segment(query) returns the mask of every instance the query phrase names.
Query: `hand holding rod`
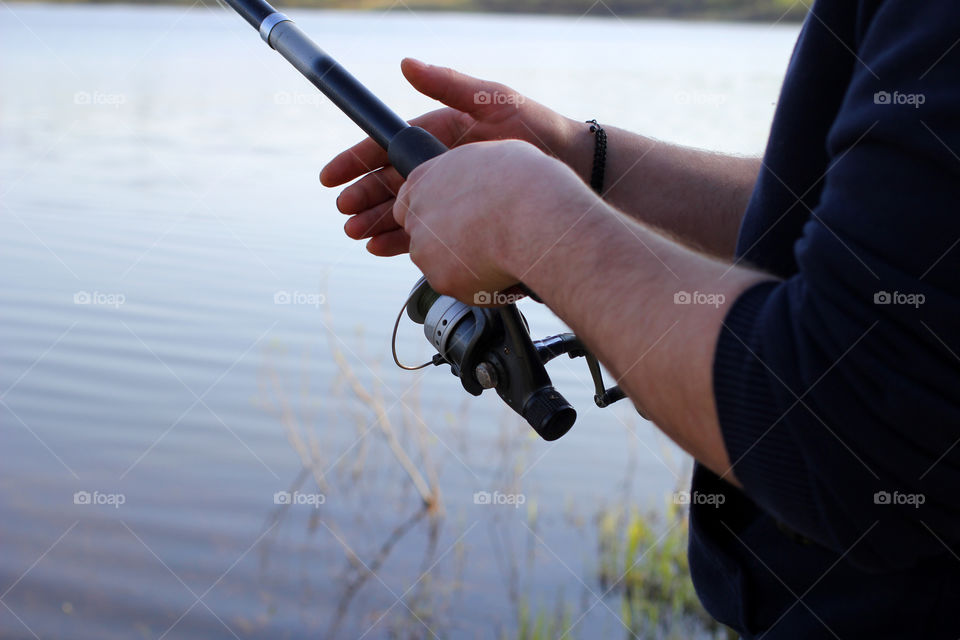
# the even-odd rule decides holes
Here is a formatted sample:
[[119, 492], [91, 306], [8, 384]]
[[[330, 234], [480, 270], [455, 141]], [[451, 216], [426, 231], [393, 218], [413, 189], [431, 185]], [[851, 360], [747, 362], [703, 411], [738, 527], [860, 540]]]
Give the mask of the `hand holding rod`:
[[[446, 152], [448, 148], [423, 128], [411, 126], [391, 110], [297, 27], [290, 19], [263, 0], [226, 0], [261, 36], [266, 43], [277, 51], [387, 152], [391, 164], [405, 179], [418, 166]], [[492, 351], [488, 354], [500, 364], [502, 376], [496, 387], [501, 398], [547, 440], [557, 439], [572, 426], [576, 416], [575, 409], [554, 389], [515, 304], [500, 309], [476, 311], [474, 315], [494, 318], [500, 339], [496, 355]], [[479, 393], [482, 386], [477, 380], [474, 366], [462, 367], [460, 362], [450, 361], [468, 391]], [[478, 350], [471, 355], [478, 357], [488, 352]], [[429, 287], [425, 282], [417, 286]]]

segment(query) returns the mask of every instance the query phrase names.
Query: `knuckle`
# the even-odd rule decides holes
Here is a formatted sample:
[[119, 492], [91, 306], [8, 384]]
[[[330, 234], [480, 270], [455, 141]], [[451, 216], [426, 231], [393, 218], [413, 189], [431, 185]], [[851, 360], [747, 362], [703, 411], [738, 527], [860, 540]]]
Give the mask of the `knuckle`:
[[427, 271], [423, 253], [422, 253], [420, 244], [419, 244], [414, 236], [410, 236], [408, 247], [408, 251], [411, 261], [422, 273], [426, 274]]
[[390, 190], [390, 176], [386, 169], [382, 168], [371, 172], [361, 180], [358, 184], [362, 184], [365, 189], [370, 192], [374, 192], [381, 187], [387, 190]]
[[441, 270], [435, 273], [431, 273], [428, 279], [432, 287], [438, 293], [442, 295], [452, 295], [455, 285], [455, 279], [451, 274], [449, 270]]
[[388, 189], [392, 195], [396, 195], [400, 188], [404, 183], [404, 179], [396, 169], [391, 166], [385, 170], [383, 178]]
[[408, 235], [420, 235], [420, 228], [419, 219], [409, 205], [399, 206], [401, 207], [394, 206], [394, 221], [399, 227], [404, 229]]

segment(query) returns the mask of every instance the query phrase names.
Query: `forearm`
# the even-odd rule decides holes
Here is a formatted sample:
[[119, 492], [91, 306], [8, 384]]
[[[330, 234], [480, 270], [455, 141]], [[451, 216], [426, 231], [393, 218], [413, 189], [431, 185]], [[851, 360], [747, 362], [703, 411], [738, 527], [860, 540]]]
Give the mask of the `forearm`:
[[[714, 402], [712, 368], [715, 345], [727, 308], [743, 290], [768, 276], [716, 261], [670, 240], [600, 202], [584, 215], [590, 204], [574, 202], [562, 212], [549, 212], [552, 222], [520, 220], [515, 224], [531, 226], [516, 235], [527, 240], [507, 252], [510, 271], [537, 292], [557, 315], [567, 323], [603, 363], [635, 404], [681, 447], [719, 474], [728, 473], [730, 464], [722, 439]], [[676, 305], [674, 295], [681, 291], [713, 294], [718, 304]]]
[[[644, 223], [663, 230], [687, 244], [722, 258], [733, 257], [739, 226], [761, 167], [759, 158], [737, 157], [677, 146], [647, 138], [616, 127], [604, 126], [608, 139], [604, 198], [618, 209]], [[588, 183], [593, 165], [594, 136], [586, 124], [570, 121], [567, 128], [562, 159], [574, 169]]]

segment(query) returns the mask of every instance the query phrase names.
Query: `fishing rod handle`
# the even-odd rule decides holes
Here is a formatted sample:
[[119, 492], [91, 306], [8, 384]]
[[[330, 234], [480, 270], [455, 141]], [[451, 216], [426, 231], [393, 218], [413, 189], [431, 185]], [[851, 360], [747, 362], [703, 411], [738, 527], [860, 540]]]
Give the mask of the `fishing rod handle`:
[[408, 126], [397, 133], [389, 142], [387, 149], [389, 161], [405, 180], [413, 170], [419, 166], [449, 150], [441, 141], [424, 129], [414, 126]]

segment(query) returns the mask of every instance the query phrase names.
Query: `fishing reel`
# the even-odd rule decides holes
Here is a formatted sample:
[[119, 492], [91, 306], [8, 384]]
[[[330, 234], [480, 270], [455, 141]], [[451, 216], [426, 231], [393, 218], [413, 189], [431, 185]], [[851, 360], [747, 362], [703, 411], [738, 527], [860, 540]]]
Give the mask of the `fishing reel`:
[[525, 420], [544, 440], [553, 441], [566, 434], [576, 421], [577, 411], [553, 386], [545, 367], [546, 363], [564, 353], [571, 358], [585, 357], [596, 389], [595, 402], [602, 408], [626, 396], [618, 387], [605, 389], [599, 363], [573, 333], [565, 333], [538, 340], [531, 340], [527, 321], [514, 303], [499, 307], [474, 307], [434, 291], [423, 276], [414, 287], [404, 307], [410, 320], [423, 326], [424, 336], [438, 352], [431, 361], [416, 367], [403, 366], [396, 354], [396, 334], [403, 311], [398, 315], [393, 334], [393, 356], [398, 366], [408, 370], [447, 364], [468, 393], [478, 397], [485, 389], [495, 389], [502, 400]]

